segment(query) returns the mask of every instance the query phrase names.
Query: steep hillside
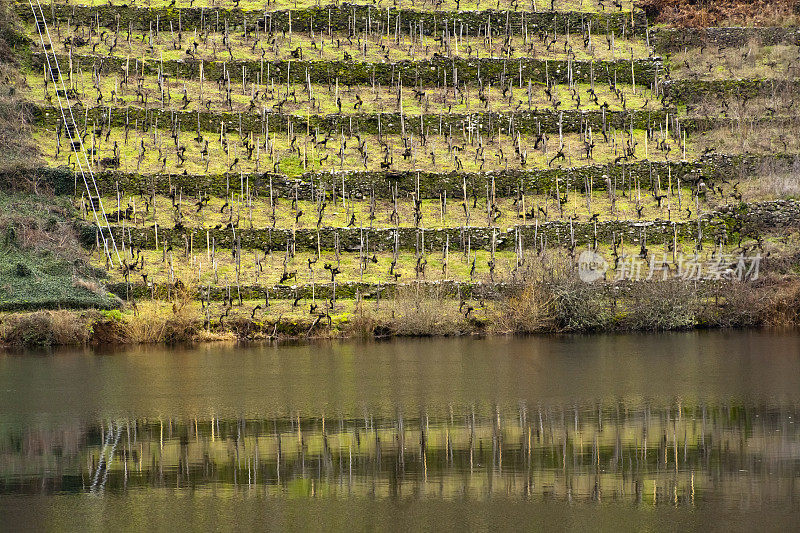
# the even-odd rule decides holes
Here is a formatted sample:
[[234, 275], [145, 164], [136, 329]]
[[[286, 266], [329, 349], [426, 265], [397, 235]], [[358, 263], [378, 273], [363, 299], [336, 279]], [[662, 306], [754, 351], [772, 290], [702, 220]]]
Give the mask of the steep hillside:
[[[569, 330], [654, 329], [795, 323], [797, 316], [797, 265], [800, 126], [794, 106], [798, 88], [798, 37], [794, 4], [570, 1], [501, 4], [476, 1], [330, 4], [201, 0], [77, 3], [60, 0], [32, 13], [29, 4], [16, 3], [17, 33], [5, 76], [31, 141], [8, 147], [6, 188], [58, 196], [52, 203], [72, 208], [75, 231], [93, 271], [107, 270], [106, 287], [126, 302], [118, 323], [120, 340], [151, 341], [197, 338], [330, 335], [448, 334]], [[16, 152], [28, 167], [19, 173]]]

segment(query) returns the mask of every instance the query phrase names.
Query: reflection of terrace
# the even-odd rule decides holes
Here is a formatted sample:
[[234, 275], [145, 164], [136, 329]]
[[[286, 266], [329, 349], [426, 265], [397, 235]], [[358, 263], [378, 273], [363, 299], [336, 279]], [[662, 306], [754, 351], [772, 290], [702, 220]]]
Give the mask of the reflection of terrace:
[[698, 498], [741, 498], [748, 494], [765, 500], [798, 496], [791, 480], [798, 475], [800, 444], [791, 413], [758, 409], [684, 413], [639, 411], [621, 414], [598, 412], [529, 413], [504, 417], [439, 419], [351, 420], [320, 418], [238, 421], [210, 420], [171, 421], [144, 420], [50, 431], [7, 433], [0, 444], [0, 492], [83, 491], [99, 488], [112, 491], [150, 487], [252, 489], [292, 495], [374, 495], [385, 497], [408, 495], [453, 496], [498, 494], [565, 498], [676, 501]]

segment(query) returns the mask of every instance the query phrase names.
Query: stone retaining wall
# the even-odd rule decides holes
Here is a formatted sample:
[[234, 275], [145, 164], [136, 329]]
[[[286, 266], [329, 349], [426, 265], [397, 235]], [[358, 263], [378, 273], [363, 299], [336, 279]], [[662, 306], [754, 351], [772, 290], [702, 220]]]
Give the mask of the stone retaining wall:
[[[222, 78], [227, 70], [233, 80], [241, 80], [242, 71], [249, 82], [255, 83], [259, 75], [265, 80], [272, 78], [285, 82], [305, 84], [308, 77], [312, 83], [331, 84], [337, 82], [346, 85], [371, 85], [394, 86], [400, 81], [406, 86], [444, 86], [445, 76], [450, 84], [453, 79], [496, 84], [505, 85], [511, 82], [519, 85], [521, 77], [523, 86], [527, 81], [565, 83], [569, 81], [569, 65], [572, 65], [572, 78], [574, 82], [589, 83], [594, 76], [595, 82], [607, 82], [615, 79], [619, 83], [631, 83], [634, 75], [637, 85], [650, 85], [659, 71], [664, 71], [660, 58], [607, 61], [574, 61], [521, 58], [508, 59], [490, 58], [453, 59], [440, 58], [419, 61], [403, 60], [391, 63], [316, 60], [268, 61], [242, 60], [226, 61], [202, 61], [205, 79], [213, 81]], [[84, 71], [98, 71], [102, 74], [122, 75], [126, 68], [154, 76], [161, 70], [174, 79], [199, 79], [201, 60], [146, 60], [143, 68], [138, 58], [107, 57], [73, 54], [72, 59], [76, 71], [79, 65]], [[45, 53], [38, 51], [30, 55], [34, 70], [42, 71], [45, 62]], [[59, 65], [69, 65], [69, 57], [58, 55]]]
[[[268, 291], [270, 300], [283, 300], [299, 298], [309, 300], [313, 298], [320, 300], [332, 299], [335, 295], [337, 299], [355, 299], [359, 297], [370, 300], [393, 297], [400, 290], [412, 291], [420, 290], [427, 294], [434, 292], [440, 297], [455, 298], [484, 298], [508, 293], [511, 285], [503, 283], [463, 282], [451, 280], [442, 280], [432, 281], [420, 280], [415, 282], [378, 284], [362, 282], [346, 282], [333, 284], [324, 282], [315, 284], [283, 285], [257, 285], [201, 287], [193, 293], [194, 298], [215, 301], [227, 300], [229, 295], [235, 300], [239, 300], [239, 294], [243, 300], [265, 300]], [[175, 289], [166, 284], [145, 284], [137, 282], [129, 285], [122, 283], [111, 284], [107, 287], [110, 292], [122, 298], [144, 299], [148, 298], [165, 299], [175, 294]]]
[[[329, 194], [335, 186], [339, 197], [343, 181], [347, 197], [357, 199], [369, 198], [372, 193], [378, 198], [391, 199], [394, 187], [403, 198], [419, 188], [420, 198], [438, 198], [446, 193], [450, 199], [463, 199], [463, 188], [466, 183], [468, 197], [485, 198], [487, 188], [494, 181], [496, 195], [511, 197], [523, 191], [527, 194], [552, 193], [557, 179], [563, 189], [584, 192], [588, 185], [594, 190], [604, 190], [615, 183], [618, 190], [637, 178], [642, 188], [652, 188], [653, 182], [660, 182], [662, 188], [667, 187], [670, 179], [693, 185], [701, 178], [709, 183], [724, 178], [746, 179], [756, 175], [763, 165], [794, 165], [798, 156], [793, 154], [777, 154], [768, 156], [720, 154], [689, 162], [652, 162], [644, 161], [614, 165], [599, 165], [564, 168], [517, 170], [477, 173], [452, 172], [440, 173], [424, 170], [403, 172], [383, 171], [364, 172], [360, 171], [309, 172], [295, 178], [276, 173], [215, 175], [150, 174], [146, 175], [114, 171], [97, 171], [95, 177], [101, 194], [115, 195], [118, 189], [123, 195], [155, 193], [168, 194], [174, 190], [180, 191], [186, 196], [210, 195], [224, 197], [244, 186], [256, 197], [268, 197], [271, 184], [275, 197], [293, 197], [296, 187], [299, 198], [311, 199], [315, 190], [324, 187]], [[44, 168], [37, 171], [43, 186], [50, 188], [57, 194], [82, 194], [83, 184], [75, 192], [76, 176], [70, 169], [60, 167], [54, 169]], [[0, 187], [13, 191], [15, 175], [0, 175]]]
[[[559, 132], [559, 123], [563, 132], [581, 132], [588, 126], [599, 135], [605, 122], [605, 128], [629, 129], [631, 125], [636, 129], [645, 129], [655, 124], [664, 123], [666, 114], [675, 117], [675, 109], [646, 111], [634, 110], [609, 112], [568, 110], [558, 111], [544, 109], [513, 112], [485, 112], [477, 108], [473, 114], [452, 113], [412, 115], [395, 112], [303, 116], [256, 110], [252, 113], [175, 111], [154, 109], [92, 107], [87, 110], [77, 105], [73, 108], [79, 123], [109, 124], [109, 110], [111, 126], [124, 127], [127, 123], [132, 129], [137, 124], [158, 124], [159, 128], [169, 128], [174, 124], [183, 131], [202, 131], [219, 133], [222, 123], [229, 132], [253, 133], [259, 136], [268, 129], [270, 133], [285, 132], [291, 123], [295, 132], [318, 131], [320, 135], [356, 132], [360, 134], [400, 134], [405, 130], [406, 134], [420, 135], [424, 127], [425, 134], [439, 134], [451, 131], [460, 133], [471, 128], [483, 132], [484, 137], [488, 132], [536, 134], [540, 131], [550, 134]], [[34, 124], [52, 128], [62, 122], [59, 108], [28, 104], [26, 108]]]
[[670, 99], [673, 104], [680, 103], [690, 104], [709, 99], [769, 97], [776, 93], [800, 94], [800, 81], [781, 79], [733, 79], [731, 80], [673, 80], [663, 82], [664, 93]]

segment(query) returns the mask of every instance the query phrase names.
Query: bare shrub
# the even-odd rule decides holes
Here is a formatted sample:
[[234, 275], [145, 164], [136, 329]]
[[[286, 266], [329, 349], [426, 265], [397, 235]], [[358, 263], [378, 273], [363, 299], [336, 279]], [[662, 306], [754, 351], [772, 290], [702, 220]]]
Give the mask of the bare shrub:
[[104, 346], [117, 344], [121, 344], [129, 342], [128, 332], [122, 319], [105, 316], [94, 321], [92, 325], [90, 344], [98, 346]]
[[761, 324], [765, 308], [769, 301], [769, 296], [766, 290], [767, 284], [756, 284], [749, 282], [734, 281], [719, 283], [700, 306], [698, 313], [698, 322], [702, 325], [713, 327], [754, 327]]
[[389, 302], [396, 334], [403, 336], [458, 335], [470, 330], [468, 319], [452, 306], [452, 301], [444, 297], [438, 287], [433, 288], [424, 286], [415, 285], [411, 286], [401, 286], [397, 288], [394, 299]]
[[489, 330], [494, 333], [531, 333], [551, 329], [553, 322], [553, 294], [540, 284], [527, 283], [512, 295], [499, 300], [491, 310], [489, 318]]
[[625, 304], [626, 312], [619, 323], [624, 329], [637, 330], [670, 330], [691, 328], [696, 325], [700, 304], [696, 294], [696, 289], [693, 283], [677, 279], [670, 279], [657, 281], [642, 281], [633, 283], [626, 295]]
[[762, 309], [762, 313], [761, 320], [764, 325], [774, 327], [796, 327], [800, 322], [800, 281], [794, 280], [774, 286], [774, 290], [768, 297], [768, 302]]
[[587, 283], [580, 280], [576, 274], [552, 281], [551, 287], [553, 303], [553, 320], [557, 329], [564, 331], [594, 331], [606, 328], [611, 324], [613, 317], [603, 290], [604, 285]]
[[491, 319], [491, 327], [504, 332], [529, 332], [542, 330], [581, 331], [599, 330], [611, 323], [611, 316], [608, 301], [603, 292], [603, 285], [586, 283], [580, 280], [577, 274], [575, 260], [565, 249], [551, 249], [537, 253], [531, 250], [525, 254], [523, 264], [507, 282], [520, 287], [519, 291], [497, 305]]

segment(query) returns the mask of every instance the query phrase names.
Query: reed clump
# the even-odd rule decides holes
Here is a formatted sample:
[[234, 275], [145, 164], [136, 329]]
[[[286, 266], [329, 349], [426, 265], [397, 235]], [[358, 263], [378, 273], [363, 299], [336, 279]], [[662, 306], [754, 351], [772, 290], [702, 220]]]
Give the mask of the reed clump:
[[163, 343], [174, 344], [194, 341], [201, 328], [200, 316], [195, 307], [193, 296], [196, 290], [196, 284], [188, 277], [184, 280], [179, 280], [174, 283], [171, 293], [171, 310], [166, 310], [162, 307], [151, 303], [137, 304], [135, 313], [126, 319], [125, 328], [130, 342], [138, 344], [147, 343]]
[[445, 298], [439, 288], [433, 288], [417, 285], [398, 287], [394, 299], [389, 301], [390, 313], [389, 326], [396, 335], [403, 336], [427, 336], [438, 335], [449, 336], [460, 335], [480, 329], [485, 322], [481, 319], [480, 314], [473, 309], [468, 314], [463, 306], [459, 309], [454, 300]]

